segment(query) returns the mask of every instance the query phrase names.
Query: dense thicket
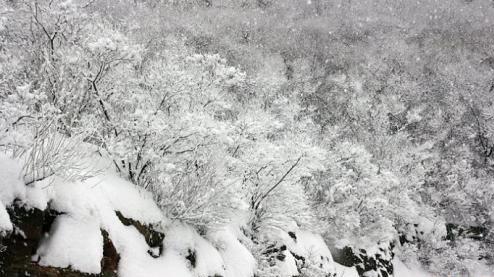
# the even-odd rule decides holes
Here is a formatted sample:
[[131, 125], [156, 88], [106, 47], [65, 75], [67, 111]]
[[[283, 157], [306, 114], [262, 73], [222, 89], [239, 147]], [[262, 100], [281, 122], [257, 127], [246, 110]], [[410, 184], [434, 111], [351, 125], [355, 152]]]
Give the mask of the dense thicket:
[[[417, 259], [432, 273], [466, 275], [480, 265], [492, 265], [494, 210], [494, 78], [494, 6], [491, 1], [400, 1], [288, 0], [104, 1], [29, 1], [11, 0], [0, 5], [0, 147], [15, 156], [26, 157], [25, 178], [26, 186], [54, 174], [71, 180], [99, 174], [78, 162], [83, 153], [73, 147], [82, 141], [95, 145], [101, 154], [110, 156], [118, 173], [151, 191], [167, 216], [204, 228], [227, 221], [243, 210], [248, 218], [245, 230], [255, 243], [270, 239], [269, 230], [294, 226], [320, 232], [332, 244], [368, 249], [379, 243], [393, 243], [400, 258], [412, 262]], [[474, 237], [469, 230], [477, 230]]]

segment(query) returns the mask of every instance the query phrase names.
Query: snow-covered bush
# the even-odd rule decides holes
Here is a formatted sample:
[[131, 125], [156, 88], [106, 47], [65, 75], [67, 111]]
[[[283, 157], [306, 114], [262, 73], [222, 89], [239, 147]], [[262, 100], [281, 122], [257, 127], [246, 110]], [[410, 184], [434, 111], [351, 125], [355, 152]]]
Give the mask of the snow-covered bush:
[[[38, 252], [41, 265], [56, 264], [96, 272], [100, 241], [97, 226], [106, 231], [122, 258], [121, 272], [130, 276], [162, 274], [167, 266], [182, 276], [213, 274], [190, 270], [183, 247], [167, 241], [176, 251], [150, 249], [134, 227], [122, 226], [114, 212], [145, 221], [147, 210], [187, 224], [187, 247], [204, 246], [219, 266], [219, 257], [199, 236], [208, 235], [224, 262], [226, 276], [253, 276], [257, 260], [260, 275], [324, 275], [331, 262], [320, 264], [317, 256], [290, 244], [285, 235], [296, 229], [322, 234], [325, 240], [348, 246], [371, 261], [362, 251], [393, 243], [403, 262], [422, 261], [428, 270], [444, 274], [476, 275], [474, 268], [493, 263], [494, 188], [493, 184], [494, 144], [492, 72], [494, 68], [492, 30], [489, 26], [494, 10], [489, 1], [423, 1], [419, 4], [371, 0], [364, 3], [333, 3], [329, 1], [210, 1], [12, 0], [0, 5], [0, 144], [1, 155], [0, 234], [11, 234], [15, 230], [6, 207], [22, 200], [39, 209], [55, 208], [67, 214], [56, 219], [51, 238], [44, 239]], [[110, 195], [90, 194], [85, 186], [96, 186], [101, 177], [114, 172], [131, 183], [118, 179], [123, 188], [136, 184], [138, 192], [154, 200], [143, 206], [128, 208]], [[60, 234], [74, 233], [71, 244], [81, 245], [81, 229], [96, 238], [87, 248], [94, 260], [85, 264], [61, 255]], [[74, 200], [88, 218], [97, 218], [99, 224], [78, 225], [73, 207], [61, 198]], [[475, 238], [444, 230], [452, 224], [459, 230], [481, 230]], [[242, 228], [227, 224], [242, 214]], [[322, 239], [313, 237], [308, 244], [324, 245]], [[70, 255], [81, 255], [77, 249], [68, 248]], [[85, 198], [73, 198], [72, 192], [80, 192]], [[285, 237], [272, 237], [280, 231]], [[307, 262], [301, 267], [301, 255]]]
[[202, 229], [216, 225], [226, 224], [228, 220], [233, 216], [232, 212], [238, 207], [239, 203], [237, 187], [220, 176], [217, 171], [221, 166], [211, 159], [205, 161], [197, 160], [186, 165], [182, 172], [177, 173], [166, 182], [156, 181], [147, 188], [154, 194], [157, 203], [171, 219], [178, 220], [194, 225]]
[[393, 222], [397, 208], [393, 204], [392, 199], [399, 196], [399, 182], [391, 173], [380, 169], [372, 162], [370, 154], [363, 147], [347, 142], [337, 145], [329, 155], [328, 164], [328, 170], [320, 175], [315, 183], [310, 181], [305, 188], [311, 193], [314, 205], [322, 221], [329, 222], [329, 228], [325, 233], [330, 237], [346, 240], [357, 243], [358, 247], [365, 248], [368, 242], [370, 246], [379, 241], [392, 241], [396, 235]]
[[23, 174], [26, 185], [30, 185], [37, 182], [53, 176], [58, 176], [69, 182], [79, 180], [83, 180], [97, 175], [100, 170], [93, 168], [91, 164], [90, 158], [95, 153], [90, 147], [86, 147], [83, 142], [83, 136], [79, 136], [67, 137], [63, 135], [46, 129], [44, 132], [37, 133], [33, 141], [32, 146], [24, 151], [17, 154], [19, 159], [22, 159], [24, 163]]
[[258, 243], [254, 250], [258, 259], [259, 266], [258, 273], [261, 276], [282, 276], [286, 277], [293, 276], [330, 276], [336, 272], [335, 265], [331, 253], [322, 236], [297, 228], [295, 224], [288, 231], [277, 229], [272, 229], [268, 232], [264, 231], [262, 238], [262, 243]]

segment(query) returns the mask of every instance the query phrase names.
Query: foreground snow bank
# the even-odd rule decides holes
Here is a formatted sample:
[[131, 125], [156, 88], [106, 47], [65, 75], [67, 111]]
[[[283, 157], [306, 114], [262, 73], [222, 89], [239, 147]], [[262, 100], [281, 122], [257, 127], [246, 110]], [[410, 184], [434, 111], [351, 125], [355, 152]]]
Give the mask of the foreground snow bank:
[[[120, 178], [110, 170], [103, 169], [102, 174], [84, 181], [70, 182], [54, 177], [26, 186], [22, 179], [22, 167], [20, 162], [2, 154], [0, 158], [0, 202], [0, 231], [12, 232], [12, 223], [4, 207], [12, 205], [15, 199], [27, 208], [56, 210], [59, 214], [42, 240], [32, 260], [43, 266], [51, 266], [72, 269], [88, 273], [99, 273], [101, 269], [101, 261], [103, 254], [103, 244], [102, 229], [107, 233], [120, 257], [117, 275], [134, 277], [141, 276], [166, 276], [187, 277], [192, 276], [183, 258], [170, 251], [166, 251], [158, 258], [154, 258], [149, 254], [150, 248], [143, 236], [135, 227], [124, 225], [117, 215], [117, 211], [124, 216], [146, 225], [166, 225], [167, 221], [149, 193]], [[94, 164], [104, 164], [104, 161], [95, 160]]]
[[[109, 241], [115, 253], [115, 275], [126, 277], [146, 277], [150, 276], [179, 277], [202, 277], [213, 276], [236, 277], [253, 277], [257, 270], [257, 262], [250, 250], [253, 242], [242, 231], [240, 222], [208, 229], [202, 237], [192, 226], [168, 220], [155, 203], [150, 193], [119, 177], [104, 158], [97, 156], [90, 163], [97, 166], [100, 173], [96, 176], [83, 180], [70, 182], [53, 176], [26, 186], [22, 176], [22, 162], [0, 153], [0, 227], [0, 236], [16, 233], [27, 239], [20, 228], [13, 225], [9, 215], [21, 210], [36, 210], [39, 215], [47, 213], [53, 216], [46, 229], [45, 221], [29, 222], [28, 225], [39, 225], [39, 239], [32, 245], [35, 255], [29, 258], [38, 266], [64, 268], [92, 274], [101, 273], [105, 255], [104, 250]], [[321, 236], [302, 230], [288, 231], [278, 230], [275, 240], [284, 245], [283, 254], [285, 258], [277, 262], [283, 276], [295, 276], [311, 267], [325, 273], [336, 273], [331, 253]], [[146, 230], [163, 234], [151, 243]]]
[[[77, 271], [95, 274], [100, 273], [103, 255], [103, 232], [107, 234], [119, 258], [118, 267], [118, 276], [128, 277], [151, 276], [190, 277], [215, 276], [238, 277], [253, 277], [256, 266], [255, 260], [247, 248], [240, 243], [237, 235], [228, 227], [207, 233], [210, 242], [198, 234], [194, 228], [185, 224], [173, 223], [165, 218], [149, 193], [119, 177], [110, 169], [102, 158], [95, 157], [95, 161], [90, 162], [100, 166], [101, 174], [83, 181], [69, 182], [56, 177], [52, 177], [26, 186], [22, 176], [22, 162], [0, 153], [0, 222], [0, 234], [5, 235], [13, 232], [14, 228], [6, 208], [12, 205], [23, 205], [26, 209], [51, 210], [56, 214], [55, 219], [41, 240], [32, 261], [42, 266], [49, 266], [72, 269]], [[142, 233], [142, 229], [130, 224], [123, 224], [122, 217], [136, 222], [146, 228], [167, 232], [164, 241], [158, 242], [161, 246], [151, 247]], [[24, 236], [22, 229], [17, 231]]]

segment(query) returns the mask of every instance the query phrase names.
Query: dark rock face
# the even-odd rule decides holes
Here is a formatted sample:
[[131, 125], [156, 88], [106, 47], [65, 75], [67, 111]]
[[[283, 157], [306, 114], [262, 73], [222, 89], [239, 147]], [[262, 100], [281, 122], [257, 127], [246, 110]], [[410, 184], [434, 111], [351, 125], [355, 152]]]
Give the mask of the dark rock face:
[[32, 256], [35, 254], [41, 240], [50, 230], [52, 224], [59, 213], [49, 208], [43, 211], [35, 208], [29, 209], [18, 202], [7, 209], [11, 220], [14, 226], [14, 231], [6, 236], [0, 238], [0, 244], [2, 247], [0, 254], [0, 276], [17, 277], [31, 276], [44, 277], [57, 277], [61, 276], [72, 277], [85, 277], [92, 276], [113, 277], [117, 276], [116, 272], [118, 265], [119, 257], [106, 232], [102, 231], [104, 242], [104, 256], [102, 260], [102, 273], [97, 275], [83, 273], [67, 268], [66, 269], [40, 266], [36, 261], [32, 261]]
[[[197, 264], [197, 254], [196, 250], [190, 249], [188, 249], [187, 256], [185, 256], [185, 259], [189, 262], [191, 267], [194, 268], [196, 268]], [[214, 275], [210, 275], [206, 277], [223, 277], [222, 275], [216, 274]]]
[[[274, 244], [270, 244], [262, 254], [267, 257], [269, 262], [270, 266], [275, 266], [278, 261], [284, 262], [287, 256], [291, 254], [295, 261], [295, 264], [298, 270], [299, 274], [291, 277], [305, 276], [302, 271], [307, 267], [307, 260], [306, 262], [307, 257], [301, 256], [294, 252], [289, 250], [286, 245], [273, 243]], [[320, 256], [321, 262], [319, 266], [321, 269], [323, 266], [323, 262], [328, 261], [329, 263], [329, 257]], [[289, 232], [294, 235], [289, 235], [292, 239], [296, 239], [295, 233]], [[336, 274], [329, 273], [324, 277], [332, 277]]]
[[196, 266], [196, 252], [194, 250], [188, 249], [188, 255], [184, 258], [189, 261], [192, 267], [195, 268]]
[[347, 267], [351, 267], [361, 262], [361, 259], [354, 253], [353, 249], [347, 246], [341, 249], [335, 248], [331, 248], [331, 253], [333, 257], [333, 260], [338, 263]]
[[[297, 255], [297, 254], [291, 251], [290, 252], [294, 258], [296, 262], [297, 267], [299, 270], [299, 272], [301, 268], [305, 267], [305, 257]], [[322, 268], [322, 265], [321, 266]]]
[[295, 233], [290, 231], [289, 233], [288, 231], [288, 235], [296, 242], [297, 241], [297, 237]]
[[[104, 240], [103, 249], [103, 257], [101, 261], [101, 265], [102, 271], [103, 272], [107, 274], [113, 273], [116, 274], [118, 269], [118, 264], [120, 260], [120, 257], [115, 247], [112, 242], [109, 238], [108, 234], [106, 231], [102, 230], [103, 242]], [[103, 275], [106, 276], [113, 276], [111, 275]]]
[[[263, 253], [267, 258], [268, 256], [268, 261], [271, 266], [275, 266], [278, 260], [282, 262], [285, 261], [286, 257], [288, 253], [287, 250], [287, 246], [283, 244], [284, 245], [270, 244]], [[305, 258], [294, 253], [294, 252], [290, 251], [289, 253], [294, 257], [299, 273], [300, 273], [300, 269], [304, 267], [305, 263]], [[297, 277], [298, 275], [297, 276], [293, 276], [293, 277]]]
[[126, 226], [132, 225], [144, 236], [145, 240], [150, 247], [153, 248], [159, 247], [159, 253], [156, 257], [154, 254], [150, 253], [150, 255], [156, 258], [160, 256], [163, 250], [163, 241], [165, 237], [165, 234], [154, 230], [152, 226], [142, 224], [138, 221], [128, 218], [124, 217], [121, 212], [117, 211], [116, 210], [116, 214], [120, 221]]
[[392, 251], [394, 247], [392, 243], [386, 248], [379, 248], [379, 252], [373, 255], [368, 254], [364, 249], [360, 249], [356, 250], [350, 247], [345, 247], [341, 249], [336, 248], [332, 248], [331, 251], [334, 261], [345, 266], [350, 267], [355, 266], [360, 277], [362, 276], [367, 272], [371, 271], [375, 271], [379, 277], [388, 277], [393, 276], [393, 266], [391, 261], [394, 256]]
[[284, 262], [286, 258], [286, 254], [284, 253], [287, 249], [286, 245], [279, 245], [275, 243], [274, 244], [270, 244], [262, 253], [264, 256], [268, 257], [268, 261], [271, 266], [275, 265], [277, 260]]

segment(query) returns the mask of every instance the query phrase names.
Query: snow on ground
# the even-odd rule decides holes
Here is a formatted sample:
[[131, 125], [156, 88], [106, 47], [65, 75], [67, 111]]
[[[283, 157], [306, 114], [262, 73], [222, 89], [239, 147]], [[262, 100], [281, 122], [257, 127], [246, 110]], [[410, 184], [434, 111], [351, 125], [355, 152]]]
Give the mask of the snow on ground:
[[308, 261], [315, 265], [321, 270], [328, 273], [335, 271], [333, 259], [330, 251], [323, 239], [320, 235], [316, 234], [303, 230], [299, 230], [290, 234], [296, 238], [292, 238], [287, 232], [288, 237], [284, 236], [284, 240], [289, 250], [294, 253], [305, 258]]
[[283, 261], [276, 261], [276, 266], [279, 270], [279, 272], [280, 276], [287, 277], [296, 276], [300, 275], [297, 266], [296, 261], [294, 257], [288, 250], [285, 250], [280, 253], [286, 257]]
[[302, 257], [304, 262], [304, 267], [311, 268], [327, 274], [335, 272], [334, 263], [332, 256], [329, 249], [321, 236], [308, 231], [299, 229], [295, 223], [290, 227], [290, 231], [283, 230], [278, 228], [274, 228], [264, 231], [263, 236], [263, 241], [275, 242], [278, 246], [285, 245], [287, 249], [280, 253], [286, 257], [283, 261], [277, 260], [275, 265], [281, 270], [281, 276], [294, 276], [299, 274], [295, 257]]
[[[356, 271], [355, 267], [348, 267], [341, 265], [337, 263], [334, 263], [335, 270], [336, 276], [334, 277], [359, 277], [357, 270]], [[400, 276], [395, 276], [398, 277]]]
[[3, 233], [12, 231], [13, 227], [8, 214], [5, 208], [5, 205], [0, 200], [0, 235]]
[[45, 266], [53, 266], [63, 268], [69, 267], [84, 272], [98, 274], [101, 270], [101, 260], [103, 257], [103, 240], [98, 222], [90, 219], [79, 219], [66, 215], [61, 215], [56, 218], [50, 230], [50, 235], [45, 238], [41, 243], [33, 260], [39, 260], [39, 264]]
[[[54, 177], [25, 186], [21, 176], [22, 168], [20, 161], [10, 158], [0, 152], [0, 229], [0, 233], [12, 231], [13, 227], [5, 207], [12, 204], [15, 199], [19, 199], [29, 207], [43, 209], [49, 208], [64, 213], [57, 217], [47, 237], [43, 239], [33, 259], [43, 265], [65, 268], [69, 267], [86, 273], [100, 273], [103, 253], [103, 240], [100, 229], [106, 230], [120, 257], [118, 275], [124, 277], [144, 277], [153, 276], [176, 277], [197, 277], [218, 275], [228, 277], [252, 277], [256, 269], [256, 260], [244, 244], [249, 241], [241, 231], [237, 223], [209, 230], [205, 238], [201, 237], [193, 227], [184, 224], [173, 223], [166, 219], [153, 200], [150, 193], [117, 176], [114, 172], [105, 168], [103, 158], [93, 161], [104, 170], [101, 174], [83, 181], [70, 182]], [[291, 252], [317, 265], [326, 272], [336, 272], [337, 277], [358, 277], [355, 268], [350, 268], [334, 263], [330, 252], [321, 236], [305, 231], [297, 229], [290, 233], [280, 230], [274, 239], [279, 240], [288, 247], [283, 253], [286, 258], [277, 265], [285, 276], [298, 275], [295, 259]], [[124, 226], [114, 211], [120, 211], [125, 217], [161, 227], [166, 233], [163, 254], [156, 258], [150, 255], [149, 251], [156, 253], [155, 249], [150, 249], [144, 238], [134, 226]], [[432, 277], [418, 267], [409, 267], [394, 258], [395, 277]], [[185, 257], [194, 255], [194, 268]], [[483, 272], [479, 270], [479, 277], [494, 277]], [[429, 224], [422, 224], [424, 228], [433, 229]]]
[[[57, 217], [48, 234], [42, 241], [33, 260], [45, 266], [68, 267], [88, 273], [100, 273], [100, 262], [103, 255], [103, 239], [100, 230], [105, 230], [120, 256], [118, 275], [124, 277], [147, 277], [152, 276], [175, 277], [197, 277], [219, 275], [229, 277], [252, 277], [255, 271], [256, 261], [247, 248], [240, 243], [238, 233], [227, 227], [209, 234], [213, 244], [202, 237], [191, 227], [184, 224], [172, 223], [164, 217], [162, 212], [155, 203], [150, 193], [117, 176], [107, 165], [102, 157], [89, 162], [100, 167], [100, 174], [87, 180], [69, 182], [54, 176], [25, 187], [21, 174], [22, 167], [20, 162], [0, 153], [0, 228], [0, 232], [13, 230], [5, 205], [11, 205], [15, 199], [20, 199], [25, 206], [42, 209], [51, 208], [63, 214]], [[145, 224], [152, 224], [166, 230], [163, 253], [157, 258], [150, 255], [149, 251], [156, 253], [156, 249], [150, 249], [143, 236], [134, 226], [125, 226], [116, 215], [116, 211], [121, 212], [124, 217], [131, 218]], [[189, 249], [195, 253], [195, 267], [186, 259]]]
[[185, 259], [188, 256], [193, 256], [195, 267], [191, 269], [196, 277], [208, 276], [225, 276], [225, 268], [222, 257], [212, 244], [198, 234], [196, 230], [190, 226], [179, 223], [174, 223], [165, 231], [166, 235], [164, 242], [164, 248], [169, 251], [173, 251]]
[[[42, 241], [33, 259], [44, 266], [69, 267], [86, 273], [99, 273], [101, 269], [100, 261], [103, 255], [103, 241], [101, 230], [105, 230], [120, 256], [118, 275], [124, 277], [146, 277], [150, 276], [179, 277], [197, 277], [218, 275], [228, 277], [252, 277], [256, 270], [256, 260], [244, 244], [249, 242], [240, 229], [240, 222], [208, 231], [206, 238], [201, 237], [193, 227], [183, 224], [170, 222], [156, 205], [150, 193], [119, 177], [102, 157], [94, 157], [94, 161], [85, 161], [97, 166], [100, 171], [98, 175], [82, 181], [67, 181], [54, 176], [26, 186], [22, 178], [22, 167], [20, 162], [0, 153], [0, 231], [12, 231], [12, 225], [4, 205], [11, 205], [16, 198], [27, 206], [43, 210], [50, 208], [63, 214], [57, 217], [48, 234]], [[298, 275], [295, 259], [291, 252], [304, 257], [328, 272], [334, 272], [332, 257], [322, 237], [302, 230], [296, 230], [296, 240], [289, 236], [287, 232], [280, 231], [282, 235], [277, 237], [289, 248], [282, 253], [286, 256], [285, 261], [279, 265], [286, 276]], [[122, 216], [161, 228], [166, 233], [163, 254], [154, 258], [149, 252], [157, 253], [156, 249], [150, 249], [141, 233], [133, 226], [125, 226], [116, 215], [116, 211], [122, 212]], [[185, 257], [194, 255], [194, 266]]]
[[[148, 254], [150, 248], [143, 237], [135, 227], [123, 225], [114, 211], [120, 211], [125, 217], [132, 218], [141, 222], [157, 224], [166, 222], [160, 210], [154, 203], [150, 195], [128, 182], [109, 173], [82, 182], [66, 183], [59, 181], [54, 181], [45, 190], [47, 195], [45, 198], [51, 200], [50, 207], [64, 213], [69, 217], [78, 219], [83, 218], [93, 222], [97, 227], [107, 231], [111, 240], [120, 256], [120, 261], [118, 271], [119, 276], [126, 277], [168, 276], [173, 277], [192, 277], [183, 258], [172, 251], [165, 251], [162, 256], [155, 258]], [[89, 255], [70, 260], [73, 268], [82, 268], [85, 264], [93, 262], [93, 257]], [[45, 265], [57, 266], [64, 261], [59, 259], [41, 259]], [[102, 249], [102, 240], [98, 248]], [[54, 255], [44, 254], [49, 257]], [[42, 182], [37, 184], [43, 186]], [[89, 272], [86, 267], [85, 272]]]
[[[121, 223], [114, 211], [120, 211], [124, 216], [144, 223], [163, 224], [167, 222], [159, 208], [155, 204], [150, 194], [144, 191], [108, 170], [97, 176], [84, 181], [68, 182], [56, 177], [49, 178], [26, 187], [21, 177], [22, 167], [19, 162], [0, 153], [0, 204], [0, 230], [11, 230], [12, 226], [4, 205], [10, 205], [16, 197], [29, 207], [44, 209], [48, 207], [64, 214], [57, 217], [52, 226], [48, 236], [43, 240], [33, 260], [39, 260], [40, 264], [61, 267], [68, 267], [88, 273], [99, 273], [102, 255], [103, 241], [100, 228], [107, 231], [121, 258], [118, 271], [119, 275], [125, 277], [153, 276], [192, 277], [182, 257], [172, 252], [165, 251], [162, 256], [156, 259], [148, 254], [149, 247], [144, 238], [133, 226], [126, 226]], [[95, 158], [94, 164], [103, 163]]]
[[441, 221], [434, 221], [425, 217], [420, 217], [417, 219], [418, 225], [417, 229], [419, 237], [431, 236], [433, 235], [437, 237], [443, 237], [447, 235], [446, 226], [445, 222]]
[[103, 228], [108, 231], [110, 237], [117, 251], [120, 255], [120, 260], [118, 270], [119, 277], [146, 277], [150, 276], [179, 277], [193, 277], [184, 259], [175, 252], [171, 251], [165, 250], [160, 257], [154, 258], [148, 254], [149, 247], [145, 241], [143, 236], [132, 226], [125, 226], [121, 224], [117, 216], [113, 213], [105, 211], [103, 215]]
[[19, 198], [23, 198], [25, 194], [25, 189], [24, 184], [21, 179], [22, 166], [19, 160], [13, 159], [9, 157], [4, 153], [0, 153], [0, 168], [3, 170], [0, 170], [0, 201], [6, 205], [12, 203], [14, 199]]
[[14, 199], [24, 197], [25, 193], [24, 183], [20, 179], [20, 173], [22, 169], [21, 163], [14, 159], [9, 158], [8, 156], [3, 153], [0, 153], [0, 223], [0, 234], [4, 232], [11, 232], [13, 227], [8, 214], [5, 207], [14, 201]]
[[218, 250], [224, 262], [226, 273], [225, 277], [250, 277], [254, 275], [256, 268], [256, 261], [251, 252], [239, 241], [243, 240], [240, 229], [236, 226], [228, 226], [208, 231], [207, 237]]
[[137, 187], [131, 183], [113, 174], [107, 174], [104, 178], [100, 180], [97, 179], [93, 182], [96, 187], [98, 182], [104, 182], [104, 185], [100, 186], [101, 191], [106, 197], [113, 209], [120, 212], [127, 217], [138, 220], [142, 223], [149, 224], [160, 222], [165, 219], [161, 210], [156, 205], [152, 198], [151, 193], [139, 187]]
[[394, 269], [394, 276], [397, 277], [432, 277], [432, 275], [431, 275], [420, 268], [421, 267], [415, 266], [408, 266], [398, 259], [394, 258], [392, 261]]
[[482, 260], [473, 260], [471, 259], [464, 262], [466, 263], [469, 273], [470, 271], [471, 276], [480, 277], [494, 277], [494, 269], [485, 264], [486, 263]]

